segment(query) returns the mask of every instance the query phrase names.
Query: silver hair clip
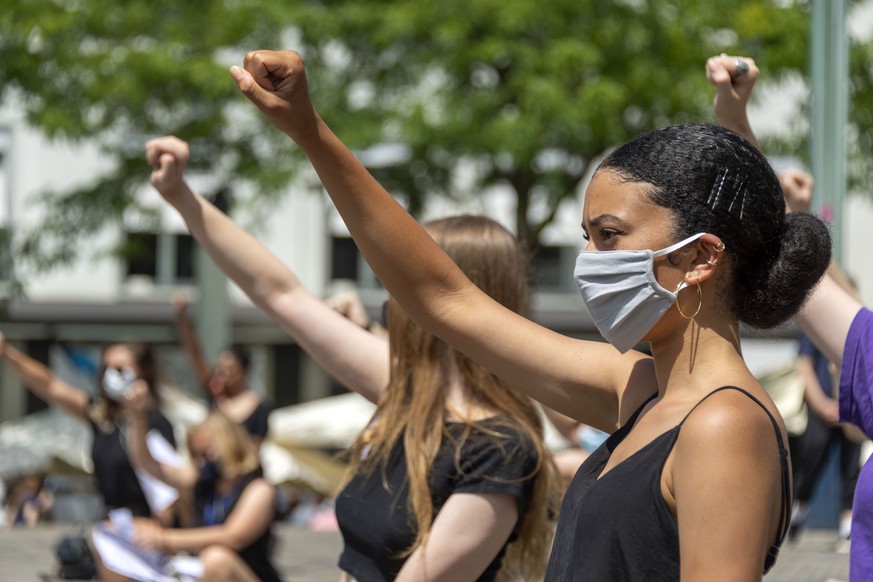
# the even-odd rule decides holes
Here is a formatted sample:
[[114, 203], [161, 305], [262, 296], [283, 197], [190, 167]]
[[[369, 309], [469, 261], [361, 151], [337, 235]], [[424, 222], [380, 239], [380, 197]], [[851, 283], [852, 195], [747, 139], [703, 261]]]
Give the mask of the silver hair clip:
[[746, 177], [735, 176], [731, 175], [730, 170], [725, 168], [716, 176], [707, 201], [707, 206], [714, 212], [718, 211], [730, 214], [738, 215], [739, 219], [743, 219], [744, 208], [747, 191], [748, 181]]

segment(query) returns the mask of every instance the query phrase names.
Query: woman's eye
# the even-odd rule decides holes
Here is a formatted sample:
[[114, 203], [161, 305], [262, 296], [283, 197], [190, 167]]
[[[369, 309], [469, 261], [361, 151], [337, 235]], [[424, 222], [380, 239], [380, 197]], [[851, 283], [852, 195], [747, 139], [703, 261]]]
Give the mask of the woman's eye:
[[600, 231], [601, 240], [606, 241], [619, 234], [617, 231], [610, 229], [604, 229]]

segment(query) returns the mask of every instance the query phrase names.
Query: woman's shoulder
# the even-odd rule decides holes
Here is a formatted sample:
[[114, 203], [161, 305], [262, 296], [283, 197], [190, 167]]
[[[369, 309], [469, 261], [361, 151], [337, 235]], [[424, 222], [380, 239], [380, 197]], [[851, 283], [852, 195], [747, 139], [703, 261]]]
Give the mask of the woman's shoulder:
[[[763, 391], [752, 387], [741, 389], [731, 386], [726, 386], [711, 393], [694, 407], [683, 423], [677, 446], [684, 453], [701, 457], [713, 462], [719, 462], [719, 458], [726, 460], [772, 455], [778, 446], [784, 448], [784, 433], [775, 407]], [[762, 446], [768, 442], [772, 442], [772, 446]]]

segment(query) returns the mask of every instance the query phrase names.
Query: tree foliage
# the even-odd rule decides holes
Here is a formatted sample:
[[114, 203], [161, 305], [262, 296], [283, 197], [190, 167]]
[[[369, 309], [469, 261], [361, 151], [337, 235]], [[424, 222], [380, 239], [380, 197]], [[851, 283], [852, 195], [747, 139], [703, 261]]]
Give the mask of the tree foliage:
[[98, 140], [117, 161], [117, 170], [94, 185], [72, 192], [51, 193], [48, 199], [65, 213], [46, 224], [41, 236], [27, 238], [27, 251], [50, 262], [70, 259], [70, 239], [119, 217], [147, 173], [141, 162], [143, 136], [173, 132], [192, 142], [196, 161], [227, 179], [255, 182], [264, 193], [277, 192], [301, 166], [294, 149], [278, 132], [268, 130], [237, 93], [225, 67], [253, 48], [296, 48], [306, 57], [315, 106], [350, 146], [361, 150], [382, 142], [401, 144], [404, 155], [393, 164], [373, 169], [392, 191], [404, 194], [413, 213], [420, 211], [429, 195], [471, 195], [456, 190], [456, 172], [463, 164], [475, 169], [472, 194], [496, 184], [510, 186], [517, 197], [516, 226], [520, 237], [533, 249], [561, 200], [574, 194], [581, 178], [605, 150], [645, 130], [677, 122], [708, 119], [711, 93], [702, 73], [706, 57], [722, 52], [754, 55], [768, 76], [805, 68], [808, 54], [808, 3], [770, 0], [735, 0], [727, 10], [721, 0], [463, 0], [258, 0], [204, 0], [188, 3], [171, 0], [31, 0], [24, 2], [1, 0], [0, 31], [0, 97], [19, 99], [32, 123], [54, 138]]

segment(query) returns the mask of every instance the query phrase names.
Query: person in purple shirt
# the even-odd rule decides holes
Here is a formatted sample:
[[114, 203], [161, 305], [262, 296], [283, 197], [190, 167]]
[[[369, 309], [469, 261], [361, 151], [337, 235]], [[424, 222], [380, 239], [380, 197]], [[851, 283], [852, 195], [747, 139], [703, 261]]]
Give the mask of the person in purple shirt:
[[[859, 428], [867, 436], [873, 438], [873, 313], [850, 292], [851, 284], [836, 264], [832, 263], [824, 277], [795, 319], [802, 329], [831, 362], [840, 367], [839, 399], [839, 421]], [[740, 72], [735, 65], [740, 59], [723, 55], [709, 58], [706, 68], [707, 77], [716, 88], [714, 110], [719, 123], [757, 144], [746, 114], [746, 108], [758, 71], [752, 59], [741, 58], [748, 65]], [[850, 551], [850, 581], [873, 581], [873, 465], [869, 462], [861, 469], [855, 489]], [[811, 176], [803, 172], [789, 171], [780, 175], [787, 212], [808, 212], [811, 206], [812, 187]]]

